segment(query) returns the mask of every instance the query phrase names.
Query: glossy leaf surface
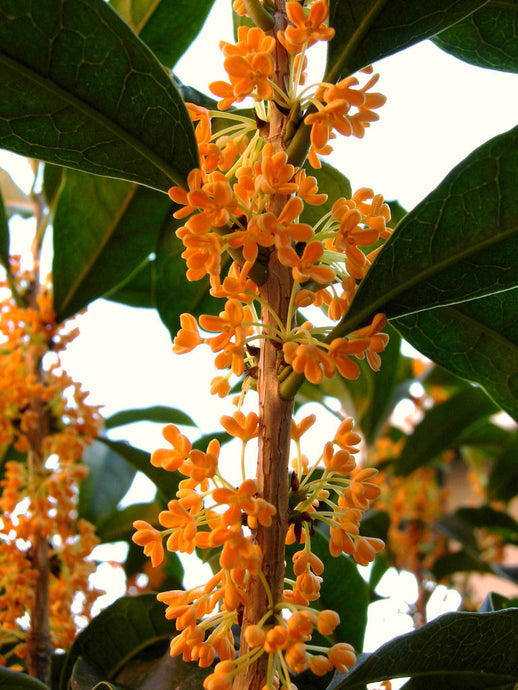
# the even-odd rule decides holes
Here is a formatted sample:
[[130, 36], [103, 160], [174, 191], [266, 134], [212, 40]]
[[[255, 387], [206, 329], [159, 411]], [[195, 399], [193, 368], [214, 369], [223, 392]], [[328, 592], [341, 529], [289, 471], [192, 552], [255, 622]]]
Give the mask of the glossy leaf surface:
[[423, 419], [408, 438], [399, 457], [394, 462], [394, 470], [396, 474], [407, 476], [414, 470], [426, 464], [445, 450], [454, 447], [462, 430], [466, 428], [478, 419], [488, 416], [498, 411], [497, 407], [482, 390], [474, 387], [469, 387], [461, 391], [444, 402], [435, 406], [427, 411]]
[[192, 124], [179, 93], [160, 63], [105, 0], [49, 0], [43, 3], [36, 0], [18, 3], [0, 0], [0, 146], [27, 156], [102, 175], [126, 179], [166, 192], [173, 183], [184, 184], [188, 173], [199, 162]]
[[383, 248], [361, 284], [346, 317], [336, 330], [347, 333], [364, 323], [375, 313], [384, 312], [389, 319], [415, 312], [473, 299], [512, 288], [518, 284], [518, 127], [491, 140], [479, 148], [453, 169], [441, 184], [411, 212], [405, 216]]
[[172, 68], [199, 32], [213, 4], [214, 0], [163, 0], [111, 0], [111, 4], [140, 37], [151, 49], [160, 61], [167, 67]]
[[148, 188], [118, 180], [109, 179], [68, 170], [58, 199], [53, 226], [53, 245], [54, 307], [60, 320], [73, 315], [93, 301], [123, 283], [147, 258], [155, 249], [160, 226], [169, 213], [171, 204], [168, 197]]
[[[501, 612], [480, 614], [472, 613], [452, 613], [441, 616], [432, 622], [409, 634], [399, 636], [385, 644], [355, 667], [341, 684], [335, 690], [354, 690], [364, 687], [366, 683], [392, 678], [410, 676], [422, 679], [428, 683], [419, 687], [436, 687], [436, 678], [440, 688], [455, 690], [480, 690], [491, 687], [499, 687], [518, 682], [518, 647], [515, 643], [518, 635], [518, 609], [509, 609]], [[446, 678], [450, 685], [442, 684]]]
[[432, 3], [424, 2], [408, 2], [401, 0], [330, 0], [330, 26], [335, 27], [335, 38], [329, 43], [326, 80], [335, 82], [368, 65], [375, 61], [404, 49], [447, 28], [484, 4], [486, 0], [436, 0]]
[[480, 384], [495, 401], [517, 421], [518, 417], [518, 288], [471, 301], [412, 314], [395, 320], [394, 325], [405, 338], [422, 353], [455, 374]]
[[458, 23], [432, 38], [433, 42], [440, 48], [460, 59], [477, 66], [510, 72], [518, 72], [518, 2], [514, 0], [508, 0], [504, 2], [493, 0]]

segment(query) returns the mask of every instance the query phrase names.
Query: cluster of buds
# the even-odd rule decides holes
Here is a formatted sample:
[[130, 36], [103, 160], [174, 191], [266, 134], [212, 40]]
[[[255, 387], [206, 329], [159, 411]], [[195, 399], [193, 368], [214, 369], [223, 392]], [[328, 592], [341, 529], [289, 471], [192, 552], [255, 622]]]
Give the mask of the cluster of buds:
[[[85, 445], [97, 436], [101, 421], [98, 407], [89, 405], [86, 400], [88, 394], [62, 370], [59, 355], [78, 330], [57, 325], [53, 309], [50, 284], [43, 286], [37, 295], [32, 308], [22, 302], [32, 288], [33, 271], [21, 271], [19, 257], [12, 257], [9, 274], [10, 280], [0, 283], [0, 288], [7, 294], [0, 302], [0, 382], [0, 448], [5, 470], [1, 481], [0, 510], [2, 593], [0, 600], [0, 646], [6, 645], [10, 656], [24, 657], [26, 650], [26, 630], [21, 621], [29, 615], [34, 603], [35, 585], [38, 575], [31, 546], [36, 538], [46, 540], [50, 555], [50, 581], [49, 585], [51, 642], [55, 648], [67, 648], [77, 634], [77, 626], [70, 612], [73, 603], [78, 614], [90, 617], [91, 608], [99, 593], [88, 583], [96, 565], [87, 558], [98, 541], [93, 526], [77, 517], [77, 485], [86, 476], [87, 468], [81, 462]], [[39, 463], [29, 462], [19, 457], [38, 454]]]
[[[361, 517], [381, 491], [373, 480], [378, 470], [356, 466], [355, 456], [361, 438], [353, 429], [353, 419], [346, 419], [340, 425], [332, 441], [326, 443], [321, 454], [311, 466], [301, 450], [301, 437], [315, 422], [315, 415], [309, 415], [299, 423], [292, 421], [291, 437], [296, 451], [292, 463], [289, 524], [286, 543], [304, 545], [293, 556], [294, 580], [286, 579], [282, 602], [274, 602], [261, 570], [263, 555], [254, 537], [257, 526], [270, 527], [276, 509], [258, 495], [256, 481], [245, 475], [245, 449], [248, 442], [257, 437], [259, 420], [255, 413], [238, 410], [231, 416], [223, 416], [220, 423], [230, 435], [241, 440], [241, 482], [236, 489], [224, 476], [221, 468], [219, 443], [213, 439], [205, 452], [192, 447], [188, 438], [174, 425], [168, 425], [163, 433], [171, 448], [156, 449], [151, 457], [152, 465], [171, 471], [178, 471], [187, 478], [180, 481], [176, 496], [158, 516], [158, 527], [142, 520], [135, 521], [133, 541], [142, 546], [156, 568], [163, 562], [165, 551], [191, 553], [196, 549], [219, 549], [219, 569], [206, 584], [187, 590], [172, 590], [158, 594], [158, 599], [167, 605], [165, 617], [175, 621], [178, 633], [171, 642], [171, 655], [182, 655], [185, 661], [197, 661], [201, 667], [208, 667], [218, 658], [214, 673], [206, 677], [205, 690], [231, 688], [233, 679], [242, 667], [264, 654], [271, 655], [265, 687], [273, 688], [278, 679], [289, 688], [289, 671], [296, 673], [309, 669], [317, 675], [323, 675], [335, 668], [344, 672], [355, 663], [355, 653], [348, 643], [338, 643], [328, 648], [310, 643], [314, 627], [323, 635], [330, 636], [340, 621], [337, 612], [313, 609], [310, 603], [319, 600], [324, 564], [311, 549], [311, 537], [319, 521], [330, 529], [329, 549], [332, 556], [351, 555], [359, 565], [369, 564], [383, 546], [382, 540], [359, 535]], [[236, 659], [232, 626], [241, 622], [243, 608], [248, 605], [247, 585], [251, 576], [261, 577], [271, 603], [260, 622], [246, 627], [246, 638], [250, 651]]]

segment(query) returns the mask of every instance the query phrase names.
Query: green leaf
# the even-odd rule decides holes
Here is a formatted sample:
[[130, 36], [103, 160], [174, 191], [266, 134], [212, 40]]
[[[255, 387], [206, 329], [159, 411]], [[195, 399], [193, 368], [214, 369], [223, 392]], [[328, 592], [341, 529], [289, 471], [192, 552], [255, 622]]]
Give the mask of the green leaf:
[[180, 326], [180, 315], [186, 311], [196, 316], [202, 313], [217, 314], [223, 309], [222, 301], [212, 297], [209, 293], [210, 284], [207, 276], [197, 281], [188, 281], [186, 277], [186, 267], [181, 255], [185, 248], [181, 240], [176, 237], [175, 231], [180, 224], [174, 219], [170, 219], [164, 224], [157, 248], [157, 255], [154, 264], [154, 297], [157, 310], [162, 321], [174, 338]]
[[194, 2], [190, 0], [111, 0], [111, 4], [140, 37], [151, 49], [162, 63], [167, 67], [172, 68], [198, 34], [202, 27], [215, 0], [198, 0]]
[[478, 572], [495, 574], [493, 569], [490, 564], [485, 562], [479, 557], [467, 549], [462, 549], [458, 551], [444, 555], [437, 559], [433, 565], [432, 570], [433, 576], [438, 582], [459, 572]]
[[146, 657], [131, 660], [121, 671], [117, 676], [117, 682], [123, 683], [136, 690], [202, 690], [204, 679], [213, 672], [213, 668], [200, 668], [197, 663], [183, 661], [181, 657], [171, 657], [168, 650], [162, 656], [150, 659]]
[[43, 177], [42, 188], [47, 204], [52, 209], [57, 198], [64, 176], [65, 171], [62, 167], [48, 163], [46, 163], [43, 168]]
[[70, 676], [79, 657], [83, 657], [89, 663], [95, 665], [107, 680], [111, 679], [134, 657], [144, 649], [158, 643], [166, 643], [173, 636], [174, 632], [171, 622], [165, 619], [163, 604], [159, 603], [153, 593], [130, 597], [122, 597], [95, 617], [78, 636], [70, 649], [60, 680], [60, 690], [66, 690]]
[[493, 466], [489, 476], [487, 489], [489, 497], [495, 500], [509, 501], [518, 494], [518, 431], [514, 431], [510, 436]]
[[419, 311], [473, 299], [512, 288], [518, 284], [518, 197], [517, 193], [518, 165], [518, 127], [496, 137], [479, 148], [453, 169], [439, 186], [412, 211], [405, 216], [383, 248], [358, 289], [347, 315], [335, 330], [346, 333], [356, 329], [376, 313], [383, 312], [390, 319]]
[[372, 63], [432, 36], [459, 21], [485, 3], [488, 0], [436, 0], [432, 3], [424, 2], [408, 2], [404, 0], [331, 0], [329, 24], [335, 29], [335, 37], [329, 44], [325, 81], [335, 82]]
[[518, 72], [518, 2], [514, 0], [493, 0], [466, 18], [432, 38], [433, 42], [440, 48], [460, 59], [477, 66], [509, 72]]
[[121, 283], [112, 290], [103, 295], [104, 299], [139, 308], [153, 308], [153, 269], [154, 259], [150, 256]]
[[438, 686], [453, 690], [480, 689], [518, 682], [518, 645], [514, 644], [518, 636], [518, 609], [510, 609], [494, 613], [451, 613], [444, 615], [415, 631], [395, 638], [361, 661], [334, 690], [350, 690], [364, 688], [366, 683], [405, 676], [420, 678], [428, 683], [427, 688], [437, 688], [435, 680], [448, 679], [450, 684]]
[[79, 516], [86, 519], [95, 524], [113, 512], [130, 487], [135, 476], [135, 469], [121, 455], [105, 445], [99, 440], [94, 440], [91, 445], [86, 448], [83, 460], [89, 469], [88, 476], [80, 483], [78, 510]]
[[26, 156], [101, 175], [125, 179], [166, 192], [173, 183], [184, 185], [189, 171], [198, 164], [197, 148], [190, 118], [177, 89], [156, 57], [105, 0], [57, 0], [16, 2], [0, 0], [0, 146]]
[[168, 424], [176, 424], [190, 426], [197, 426], [189, 415], [178, 409], [165, 406], [158, 405], [152, 407], [137, 409], [129, 409], [118, 412], [105, 419], [104, 425], [107, 430], [120, 426], [137, 422], [146, 421]]
[[480, 388], [469, 387], [454, 395], [444, 402], [439, 404], [428, 410], [422, 420], [408, 437], [400, 456], [393, 462], [394, 472], [398, 475], [407, 476], [416, 469], [428, 463], [445, 450], [453, 447], [457, 444], [460, 433], [476, 420], [494, 413], [499, 410]]
[[71, 687], [75, 690], [126, 690], [123, 686], [112, 683], [108, 681], [104, 680], [102, 672], [94, 665], [88, 662], [87, 660], [80, 656], [74, 666], [70, 681]]
[[497, 531], [503, 530], [508, 531], [515, 531], [518, 535], [518, 522], [509, 514], [500, 510], [497, 510], [488, 505], [484, 505], [476, 508], [464, 507], [458, 509], [455, 514], [463, 521], [475, 527], [482, 527], [490, 530]]
[[54, 254], [53, 261], [54, 307], [60, 320], [70, 316], [117, 286], [142, 264], [155, 249], [160, 227], [165, 218], [170, 214], [171, 203], [168, 197], [148, 188], [118, 180], [109, 179], [68, 170], [57, 204], [53, 225], [53, 240]]
[[96, 524], [96, 534], [103, 543], [107, 543], [119, 541], [129, 541], [134, 532], [133, 523], [136, 520], [144, 520], [158, 527], [158, 513], [163, 509], [163, 505], [157, 500], [147, 503], [139, 503], [133, 504], [122, 509], [117, 509], [107, 515]]
[[479, 610], [480, 613], [493, 612], [508, 608], [514, 608], [518, 606], [518, 599], [510, 599], [496, 592], [489, 592]]
[[0, 667], [0, 686], [6, 688], [6, 690], [48, 690], [48, 686], [38, 680], [27, 675], [19, 672], [12, 671], [4, 667]]
[[105, 438], [99, 438], [98, 440], [127, 461], [135, 469], [146, 475], [155, 485], [166, 501], [168, 501], [175, 496], [181, 476], [176, 472], [169, 472], [161, 468], [151, 465], [150, 460], [150, 453], [135, 447], [124, 441], [115, 441]]
[[394, 320], [393, 324], [403, 336], [407, 340], [422, 353], [455, 374], [480, 384], [495, 401], [518, 422], [518, 323], [515, 318], [518, 307], [518, 288], [471, 301], [408, 315]]

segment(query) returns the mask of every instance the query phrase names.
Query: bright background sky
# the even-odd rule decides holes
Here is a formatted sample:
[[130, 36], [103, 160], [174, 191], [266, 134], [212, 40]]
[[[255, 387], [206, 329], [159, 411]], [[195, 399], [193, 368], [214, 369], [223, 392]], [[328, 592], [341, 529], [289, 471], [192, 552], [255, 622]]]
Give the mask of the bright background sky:
[[[367, 185], [389, 200], [397, 199], [408, 211], [436, 187], [453, 166], [488, 139], [513, 127], [518, 113], [518, 76], [472, 67], [444, 53], [429, 42], [425, 42], [379, 62], [374, 67], [382, 75], [376, 89], [387, 95], [387, 104], [378, 111], [382, 118], [368, 130], [364, 139], [338, 138], [333, 142], [334, 152], [327, 160], [350, 178], [353, 189]], [[91, 392], [91, 403], [104, 405], [105, 416], [123, 409], [161, 404], [180, 408], [191, 415], [203, 433], [216, 430], [219, 416], [231, 410], [230, 402], [210, 397], [207, 384], [214, 373], [211, 354], [204, 348], [185, 356], [172, 356], [170, 336], [154, 311], [129, 309], [100, 299], [77, 321], [82, 333], [62, 357], [65, 368]], [[225, 78], [218, 42], [221, 38], [232, 41], [228, 0], [217, 0], [200, 39], [201, 51], [194, 47], [180, 62], [175, 71], [182, 81], [206, 92], [208, 82]], [[377, 604], [375, 623], [368, 629], [367, 650], [396, 635], [409, 629], [411, 619], [398, 613], [405, 611], [414, 594], [412, 579], [401, 575], [395, 596], [387, 604]], [[120, 438], [127, 438], [135, 445], [150, 450], [162, 444], [160, 427], [143, 424], [117, 430]], [[0, 154], [0, 165], [9, 168], [17, 182], [27, 189], [27, 171], [12, 155]], [[13, 224], [12, 249], [18, 252], [21, 241], [33, 230], [23, 221]], [[151, 489], [142, 481], [132, 494], [134, 500], [148, 500]], [[398, 576], [393, 572], [384, 582], [385, 588], [393, 591]], [[437, 602], [437, 612], [452, 605], [449, 596], [444, 606]], [[324, 428], [322, 438], [328, 437]]]

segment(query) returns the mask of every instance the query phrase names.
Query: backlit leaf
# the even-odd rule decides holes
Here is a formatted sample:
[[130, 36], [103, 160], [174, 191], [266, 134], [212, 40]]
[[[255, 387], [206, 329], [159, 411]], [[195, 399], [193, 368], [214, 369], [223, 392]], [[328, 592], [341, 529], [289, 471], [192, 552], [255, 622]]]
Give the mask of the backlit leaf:
[[436, 0], [432, 3], [428, 2], [409, 2], [402, 0], [330, 0], [330, 16], [329, 23], [336, 31], [335, 37], [329, 44], [325, 81], [335, 82], [372, 63], [421, 41], [454, 24], [486, 2], [488, 0]]
[[165, 406], [158, 405], [146, 408], [123, 410], [112, 415], [104, 420], [104, 425], [107, 430], [120, 426], [137, 422], [146, 421], [154, 422], [164, 424], [177, 424], [191, 426], [197, 426], [190, 416], [178, 409]]
[[171, 203], [168, 197], [148, 188], [118, 180], [108, 179], [67, 169], [64, 184], [60, 192], [53, 223], [53, 238], [54, 254], [53, 261], [54, 307], [60, 320], [73, 315], [90, 303], [122, 283], [154, 252], [161, 224], [170, 212]]
[[190, 117], [176, 88], [159, 61], [105, 0], [29, 0], [19, 3], [8, 0], [0, 0], [0, 146], [27, 156], [97, 174], [124, 179], [165, 191], [175, 183], [184, 185], [188, 172], [198, 164], [197, 149]]
[[34, 211], [34, 205], [32, 200], [29, 195], [24, 192], [13, 180], [6, 170], [0, 168], [0, 191], [3, 197], [5, 210], [7, 217], [17, 214], [25, 218], [32, 216]]
[[346, 317], [336, 330], [347, 333], [364, 323], [375, 313], [384, 312], [389, 319], [414, 312], [473, 299], [512, 288], [518, 284], [518, 127], [491, 140], [476, 150], [450, 172], [443, 182], [421, 203], [405, 216], [383, 248], [360, 285]]
[[172, 68], [200, 31], [214, 2], [214, 0], [163, 0], [111, 0], [111, 4], [140, 37], [146, 43], [165, 66]]
[[518, 422], [518, 289], [513, 289], [476, 300], [416, 313], [396, 319], [393, 323], [402, 335], [423, 354], [457, 375], [480, 384], [495, 401]]
[[510, 72], [518, 72], [518, 0], [493, 0], [461, 21], [432, 38], [433, 42], [441, 49], [467, 62], [481, 67]]
[[407, 676], [418, 678], [429, 683], [419, 687], [436, 688], [435, 678], [442, 684], [445, 678], [449, 681], [449, 685], [439, 684], [440, 689], [471, 690], [502, 686], [518, 682], [518, 647], [515, 643], [518, 635], [518, 609], [508, 609], [493, 613], [448, 613], [413, 632], [396, 637], [362, 660], [334, 690], [353, 690], [364, 688], [366, 683]]

